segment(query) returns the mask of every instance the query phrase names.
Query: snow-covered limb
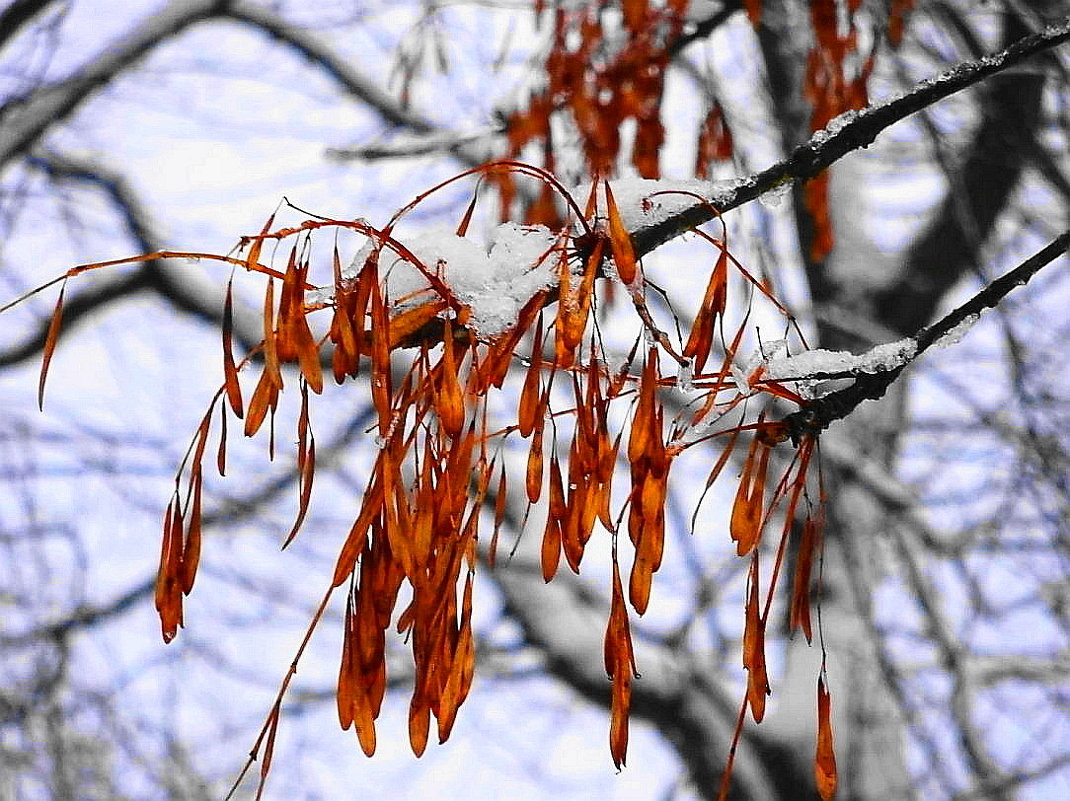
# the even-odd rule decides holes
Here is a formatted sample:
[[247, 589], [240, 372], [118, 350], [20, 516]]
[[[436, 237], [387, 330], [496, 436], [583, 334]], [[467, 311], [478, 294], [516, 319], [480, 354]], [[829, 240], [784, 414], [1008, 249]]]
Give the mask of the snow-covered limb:
[[[826, 129], [817, 132], [786, 159], [762, 171], [738, 180], [731, 189], [709, 184], [694, 191], [709, 198], [722, 214], [785, 184], [812, 178], [850, 152], [866, 147], [885, 129], [916, 112], [1017, 64], [1029, 57], [1053, 48], [1070, 40], [1070, 19], [1022, 38], [1003, 50], [959, 65], [935, 77], [922, 82], [904, 94], [855, 112], [848, 112], [832, 120]], [[687, 231], [712, 219], [715, 215], [708, 204], [693, 202], [674, 214], [655, 217], [632, 231], [636, 254], [641, 256]]]
[[[1020, 265], [989, 284], [972, 298], [936, 322], [922, 329], [912, 337], [877, 348], [855, 359], [862, 365], [870, 366], [886, 353], [880, 349], [906, 354], [913, 347], [912, 355], [891, 359], [888, 367], [873, 372], [863, 371], [850, 386], [824, 396], [785, 418], [788, 436], [797, 442], [804, 434], [816, 434], [835, 421], [846, 417], [863, 401], [880, 399], [906, 366], [931, 347], [937, 346], [947, 338], [960, 335], [964, 325], [972, 324], [984, 311], [995, 306], [1014, 289], [1025, 284], [1041, 269], [1070, 250], [1070, 231], [1069, 229]], [[840, 360], [819, 356], [814, 361], [831, 364]]]
[[795, 355], [786, 355], [766, 361], [762, 377], [770, 380], [785, 381], [813, 379], [835, 379], [884, 372], [902, 367], [915, 357], [918, 345], [914, 338], [909, 337], [896, 341], [879, 345], [862, 354], [857, 355], [844, 351], [832, 351], [820, 349], [809, 350]]
[[[509, 222], [496, 226], [487, 251], [473, 240], [459, 236], [451, 229], [441, 228], [425, 232], [406, 243], [410, 251], [425, 265], [439, 274], [457, 297], [470, 310], [469, 325], [478, 335], [489, 338], [499, 335], [516, 324], [520, 310], [541, 290], [556, 286], [559, 279], [557, 252], [560, 239], [544, 226], [523, 226]], [[386, 261], [388, 298], [396, 303], [420, 305], [422, 292], [431, 289], [427, 280], [415, 266], [399, 259], [392, 263]], [[370, 240], [354, 259], [347, 278], [354, 278], [374, 247]]]
[[[915, 336], [877, 345], [862, 354], [855, 354], [845, 351], [832, 351], [821, 349], [808, 350], [794, 355], [778, 354], [764, 360], [761, 378], [779, 381], [823, 380], [840, 379], [887, 372], [904, 367], [919, 354], [919, 339]], [[933, 344], [938, 347], [946, 347], [957, 343], [979, 319], [980, 314], [969, 314], [944, 333]]]

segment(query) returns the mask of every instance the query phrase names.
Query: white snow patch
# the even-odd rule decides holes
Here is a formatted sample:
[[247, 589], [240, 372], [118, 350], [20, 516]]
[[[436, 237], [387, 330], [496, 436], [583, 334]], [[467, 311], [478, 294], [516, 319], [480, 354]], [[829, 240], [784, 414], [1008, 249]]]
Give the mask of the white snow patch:
[[820, 349], [811, 350], [792, 356], [778, 356], [767, 361], [764, 377], [775, 380], [794, 380], [818, 377], [838, 377], [883, 372], [905, 365], [915, 356], [917, 344], [913, 338], [906, 338], [893, 342], [879, 345], [860, 355], [844, 351], [832, 351]]
[[[491, 337], [502, 333], [515, 323], [520, 310], [539, 290], [557, 283], [558, 260], [554, 251], [559, 238], [544, 226], [525, 226], [510, 222], [497, 226], [491, 238], [489, 249], [444, 227], [431, 230], [402, 243], [430, 271], [439, 276], [471, 311], [470, 324], [479, 336]], [[429, 289], [427, 278], [418, 268], [399, 258], [388, 258], [393, 252], [384, 252], [380, 264], [387, 281], [387, 297], [394, 304], [404, 304], [407, 296]], [[359, 269], [372, 247], [369, 242], [356, 256], [349, 272]]]
[[[631, 232], [657, 225], [687, 209], [701, 204], [700, 198], [711, 203], [716, 209], [723, 201], [724, 197], [730, 194], [744, 182], [739, 179], [720, 181], [687, 180], [681, 181], [633, 178], [611, 181], [611, 188], [624, 225]], [[584, 208], [591, 189], [589, 182], [572, 190], [572, 194], [580, 208]], [[604, 219], [607, 215], [604, 187], [598, 186], [596, 215]]]
[[762, 369], [760, 376], [757, 371], [767, 365], [772, 360], [783, 358], [787, 353], [788, 344], [786, 340], [772, 340], [763, 343], [761, 347], [752, 352], [747, 358], [732, 364], [731, 368], [733, 380], [740, 394], [750, 394], [752, 381], [767, 377], [767, 369]]
[[848, 110], [838, 115], [828, 122], [824, 129], [814, 132], [811, 137], [809, 144], [812, 146], [821, 145], [837, 134], [846, 126], [855, 120], [861, 112], [857, 110]]
[[723, 9], [723, 2], [720, 0], [691, 0], [687, 8], [685, 18], [686, 22], [691, 23], [696, 23], [701, 22], [707, 19]]
[[792, 185], [792, 181], [784, 181], [763, 193], [758, 198], [760, 203], [765, 207], [769, 209], [774, 209], [779, 207], [791, 191]]
[[980, 314], [974, 313], [967, 316], [961, 321], [947, 332], [934, 343], [933, 347], [942, 348], [958, 344], [980, 318]]
[[677, 388], [684, 392], [689, 393], [694, 391], [694, 359], [687, 359], [685, 364], [679, 367], [676, 380]]

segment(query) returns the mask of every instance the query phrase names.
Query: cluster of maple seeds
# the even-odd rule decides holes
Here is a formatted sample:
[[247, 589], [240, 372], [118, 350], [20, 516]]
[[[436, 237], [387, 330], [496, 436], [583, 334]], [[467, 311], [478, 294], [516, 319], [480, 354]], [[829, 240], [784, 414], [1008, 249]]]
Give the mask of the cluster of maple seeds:
[[[670, 465], [681, 450], [723, 433], [726, 442], [706, 484], [713, 485], [743, 431], [753, 432], [732, 511], [730, 531], [740, 556], [752, 555], [742, 656], [749, 680], [735, 737], [740, 735], [747, 707], [759, 722], [770, 690], [765, 665], [765, 626], [797, 507], [803, 498], [810, 505], [806, 475], [817, 445], [814, 434], [805, 435], [766, 505], [765, 489], [772, 450], [789, 436], [783, 423], [759, 420], [689, 441], [681, 434], [713, 417], [720, 419], [755, 395], [804, 403], [798, 395], [754, 370], [745, 391], [731, 372], [748, 320], [744, 317], [716, 372], [703, 372], [726, 311], [728, 263], [783, 312], [775, 298], [730, 255], [725, 227], [719, 240], [697, 231], [720, 252], [682, 353], [677, 353], [645, 307], [645, 279], [608, 183], [595, 181], [584, 210], [566, 196], [576, 221], [543, 258], [557, 258], [557, 284], [535, 293], [506, 332], [481, 340], [466, 325], [470, 312], [440, 277], [391, 235], [398, 217], [444, 183], [417, 198], [380, 231], [361, 221], [314, 220], [272, 231], [273, 216], [258, 235], [243, 240], [247, 257], [163, 252], [73, 268], [66, 277], [110, 264], [183, 256], [223, 261], [268, 276], [263, 315], [264, 340], [238, 364], [232, 354], [232, 296], [228, 284], [223, 317], [224, 382], [212, 400], [180, 469], [165, 519], [156, 598], [164, 640], [170, 642], [183, 622], [182, 599], [192, 591], [200, 556], [203, 464], [216, 404], [221, 407], [217, 471], [226, 471], [227, 411], [244, 420], [248, 437], [270, 420], [270, 453], [274, 454], [274, 416], [284, 386], [282, 364], [298, 366], [301, 407], [297, 422], [298, 516], [283, 545], [294, 539], [308, 510], [315, 468], [315, 442], [310, 423], [309, 396], [323, 391], [321, 351], [330, 341], [332, 373], [339, 385], [366, 367], [378, 423], [378, 451], [360, 511], [340, 552], [330, 587], [301, 647], [302, 653], [334, 589], [348, 582], [337, 699], [342, 728], [353, 727], [366, 754], [376, 749], [375, 723], [386, 689], [386, 638], [403, 585], [411, 588], [411, 600], [394, 624], [411, 642], [416, 672], [408, 724], [413, 752], [423, 753], [434, 714], [439, 741], [447, 739], [472, 682], [475, 655], [471, 615], [480, 521], [484, 503], [494, 499], [494, 531], [488, 554], [490, 564], [507, 511], [508, 473], [491, 441], [516, 433], [531, 440], [524, 484], [529, 511], [548, 487], [547, 517], [541, 545], [542, 576], [551, 581], [562, 556], [576, 573], [597, 521], [612, 534], [612, 588], [604, 657], [611, 688], [610, 752], [618, 768], [626, 760], [631, 684], [638, 674], [618, 560], [617, 533], [624, 513], [634, 554], [627, 599], [638, 614], [645, 613], [664, 548], [664, 509]], [[607, 275], [607, 258], [625, 287], [650, 341], [639, 376], [631, 373], [640, 341], [620, 369], [612, 373], [597, 356], [602, 348], [593, 318], [596, 278]], [[311, 232], [330, 227], [355, 230], [377, 243], [355, 276], [344, 276], [335, 247], [333, 293], [329, 300], [308, 304]], [[667, 440], [658, 363], [662, 351], [695, 372], [692, 386], [706, 397], [688, 421], [674, 420]], [[806, 514], [792, 595], [791, 620], [810, 639], [811, 571], [820, 548], [820, 505]], [[487, 395], [513, 371], [521, 341], [530, 334], [531, 347], [515, 425], [493, 431], [488, 425]], [[387, 248], [426, 277], [427, 290], [398, 302], [387, 298], [378, 265]], [[625, 431], [610, 435], [609, 406], [622, 400], [633, 405], [626, 452], [631, 481], [622, 508], [613, 516], [612, 485]], [[784, 526], [763, 610], [759, 610], [758, 543], [778, 504], [787, 497]], [[819, 785], [835, 789], [835, 767], [823, 683], [819, 688]], [[544, 437], [547, 422], [565, 414], [575, 419], [566, 468], [558, 458], [556, 421], [546, 477]], [[253, 754], [265, 743], [260, 776], [267, 776], [283, 698], [301, 653], [297, 654]], [[264, 241], [296, 238], [283, 273], [258, 262]], [[259, 355], [264, 365], [246, 409], [237, 374]], [[547, 172], [514, 162], [499, 162], [466, 173], [518, 170], [563, 189]], [[574, 402], [566, 412], [549, 408], [556, 377], [567, 376]], [[333, 310], [329, 333], [317, 341], [306, 317], [323, 307]], [[41, 390], [61, 321], [62, 291], [45, 345]], [[556, 302], [551, 358], [546, 358], [545, 308]], [[395, 388], [395, 355], [402, 348], [413, 355]], [[601, 188], [607, 220], [600, 226], [596, 218]], [[473, 210], [471, 205], [457, 231], [465, 234]], [[276, 305], [274, 281], [282, 286]]]
[[[352, 576], [359, 562], [359, 576], [351, 581], [339, 699], [342, 726], [354, 723], [365, 751], [374, 748], [374, 721], [385, 685], [384, 634], [402, 581], [412, 586], [412, 600], [396, 626], [411, 635], [417, 674], [410, 709], [410, 743], [418, 755], [426, 745], [430, 713], [437, 717], [439, 741], [446, 739], [472, 677], [471, 595], [480, 517], [501, 454], [488, 452], [487, 391], [502, 384], [521, 336], [532, 332], [532, 345], [515, 424], [504, 431], [531, 439], [524, 485], [528, 509], [548, 492], [541, 555], [543, 578], [551, 581], [563, 556], [576, 573], [596, 521], [616, 532], [609, 504], [621, 437], [612, 443], [607, 422], [609, 405], [630, 383], [626, 369], [612, 377], [598, 364], [593, 338], [586, 365], [577, 358], [591, 312], [595, 281], [607, 242], [620, 272], [636, 283], [635, 260], [614, 203], [610, 198], [611, 233], [598, 239], [574, 279], [568, 247], [557, 250], [559, 263], [553, 358], [544, 358], [544, 307], [550, 300], [547, 292], [537, 293], [521, 313], [515, 327], [497, 341], [480, 342], [451, 319], [443, 323], [441, 356], [432, 366], [429, 342], [423, 342], [398, 392], [391, 391], [389, 347], [380, 347], [382, 363], [376, 357], [376, 329], [377, 281], [370, 281], [372, 332], [371, 377], [373, 402], [379, 412], [379, 452], [359, 516], [341, 552], [333, 579], [336, 587]], [[661, 561], [668, 455], [662, 432], [662, 414], [655, 401], [657, 352], [651, 350], [642, 379], [628, 446], [632, 472], [629, 530], [636, 553], [630, 586], [631, 603], [640, 613], [647, 608], [652, 575]], [[625, 761], [630, 682], [636, 673], [614, 549], [615, 595], [606, 636], [606, 667], [614, 686], [610, 749], [618, 766]], [[575, 422], [566, 470], [562, 470], [556, 447], [550, 448], [548, 477], [544, 440], [555, 376], [570, 376]], [[506, 514], [507, 474], [502, 463], [495, 492], [495, 529], [489, 552], [493, 561], [499, 528]], [[455, 595], [462, 568], [468, 571], [458, 620]], [[402, 479], [402, 466], [411, 459], [413, 480]], [[374, 254], [361, 273], [375, 276]]]
[[[604, 185], [608, 226], [593, 228], [598, 180], [583, 212], [553, 178], [550, 115], [566, 109], [576, 124], [592, 175], [609, 174], [619, 158], [621, 122], [637, 121], [631, 162], [643, 177], [656, 177], [663, 132], [658, 115], [666, 67], [688, 3], [672, 0], [656, 8], [647, 0], [624, 0], [624, 46], [591, 59], [605, 45], [597, 11], [554, 12], [554, 44], [547, 61], [548, 87], [507, 122], [512, 153], [541, 139], [548, 171], [507, 160], [468, 171], [419, 196], [380, 230], [360, 221], [310, 220], [297, 227], [271, 231], [272, 217], [258, 236], [243, 239], [247, 257], [165, 251], [76, 267], [2, 309], [62, 280], [43, 350], [39, 403], [60, 328], [66, 280], [86, 270], [168, 257], [223, 261], [267, 276], [263, 342], [238, 364], [233, 359], [230, 285], [223, 310], [224, 384], [213, 398], [181, 466], [165, 517], [155, 601], [165, 642], [183, 625], [182, 599], [192, 591], [200, 558], [203, 463], [216, 403], [221, 407], [217, 470], [226, 471], [227, 403], [250, 437], [269, 419], [274, 453], [274, 418], [284, 386], [282, 364], [298, 364], [301, 406], [297, 424], [298, 516], [283, 546], [294, 539], [308, 510], [316, 464], [308, 395], [323, 391], [321, 349], [330, 341], [333, 378], [340, 384], [370, 363], [371, 398], [378, 414], [379, 450], [361, 510], [338, 557], [331, 590], [349, 581], [337, 699], [342, 728], [353, 726], [366, 754], [375, 750], [375, 726], [386, 687], [385, 640], [403, 584], [410, 584], [413, 598], [395, 625], [411, 639], [417, 674], [410, 709], [410, 742], [417, 755], [424, 750], [434, 714], [440, 742], [448, 736], [473, 677], [472, 595], [481, 508], [493, 496], [495, 509], [490, 561], [506, 514], [507, 472], [487, 443], [515, 432], [530, 440], [525, 489], [530, 510], [548, 485], [547, 519], [541, 547], [543, 578], [551, 580], [562, 556], [576, 572], [596, 521], [613, 534], [611, 608], [605, 636], [605, 668], [612, 682], [610, 748], [616, 766], [625, 763], [631, 684], [637, 672], [615, 539], [624, 511], [634, 555], [627, 599], [638, 614], [645, 612], [662, 555], [668, 470], [677, 453], [710, 437], [684, 443], [677, 420], [666, 443], [664, 409], [657, 396], [659, 349], [695, 373], [694, 387], [707, 395], [689, 423], [696, 427], [712, 413], [721, 418], [755, 394], [804, 401], [756, 369], [745, 392], [729, 373], [747, 322], [741, 323], [718, 372], [702, 373], [726, 306], [728, 261], [783, 312], [787, 311], [729, 254], [726, 242], [695, 231], [720, 249], [709, 286], [680, 355], [654, 326], [643, 299], [645, 283], [608, 184]], [[515, 172], [539, 177], [543, 189], [528, 219], [560, 226], [558, 284], [534, 295], [503, 335], [480, 342], [466, 326], [468, 311], [439, 276], [391, 235], [396, 219], [440, 187], [475, 171], [496, 180], [507, 215]], [[750, 555], [742, 658], [749, 679], [734, 739], [738, 742], [747, 708], [760, 723], [770, 689], [765, 662], [765, 635], [772, 599], [800, 501], [805, 505], [790, 605], [790, 626], [812, 639], [810, 592], [821, 541], [821, 503], [809, 500], [806, 477], [817, 448], [816, 433], [805, 433], [767, 505], [764, 495], [773, 448], [791, 434], [782, 423], [759, 421], [726, 429], [725, 444], [705, 486], [713, 485], [743, 431], [753, 431], [731, 514], [730, 530], [739, 556]], [[815, 40], [803, 84], [813, 107], [811, 130], [819, 130], [844, 111], [864, 106], [876, 46], [860, 60], [854, 20], [860, 0], [814, 0], [809, 4]], [[616, 375], [599, 362], [594, 331], [583, 363], [581, 344], [588, 333], [595, 288], [608, 254], [652, 341], [638, 378], [629, 373], [636, 351]], [[335, 250], [333, 295], [328, 303], [305, 304], [310, 264], [307, 234], [324, 227], [352, 229], [378, 244], [355, 277], [344, 277]], [[536, 325], [515, 427], [489, 432], [485, 396], [512, 371], [518, 347]], [[565, 472], [552, 446], [548, 480], [544, 475], [544, 435], [557, 375], [569, 375], [574, 397], [574, 432]], [[385, 295], [377, 266], [384, 248], [419, 269], [429, 287], [419, 302], [392, 304]], [[607, 423], [609, 404], [623, 398], [634, 404], [627, 448], [632, 485], [617, 520], [611, 512], [612, 484], [624, 429], [613, 439]], [[821, 796], [831, 798], [837, 783], [824, 667], [818, 681], [818, 740], [814, 771]], [[696, 173], [732, 155], [733, 136], [715, 98], [700, 130]], [[816, 225], [810, 257], [824, 259], [832, 245], [825, 175], [807, 184], [804, 199]], [[767, 524], [785, 497], [784, 524], [764, 605], [760, 601], [758, 547]], [[264, 746], [260, 778], [267, 777], [283, 697], [295, 670], [296, 658], [253, 752]], [[298, 236], [283, 273], [259, 263], [263, 243]], [[912, 0], [891, 0], [885, 34], [897, 46]], [[245, 410], [237, 373], [259, 356], [265, 365]], [[415, 349], [410, 369], [394, 391], [391, 354], [403, 347]], [[334, 309], [329, 334], [317, 342], [306, 316], [324, 306]], [[553, 358], [544, 360], [543, 308], [556, 303]], [[562, 225], [553, 191], [566, 199], [581, 235]], [[761, 19], [761, 0], [747, 0], [746, 11], [756, 27]], [[303, 651], [332, 594], [328, 591], [302, 645]], [[721, 788], [728, 792], [734, 743]], [[432, 343], [441, 341], [442, 353], [432, 366]], [[465, 235], [475, 197], [457, 232]]]
[[[592, 3], [572, 11], [560, 6], [553, 10], [553, 42], [543, 65], [547, 84], [532, 92], [523, 107], [509, 115], [506, 125], [510, 157], [517, 158], [530, 143], [541, 143], [545, 168], [555, 170], [551, 117], [564, 114], [576, 130], [591, 175], [610, 175], [620, 160], [622, 144], [620, 131], [626, 120], [636, 122], [629, 161], [642, 178], [660, 178], [659, 153], [665, 137], [660, 112], [666, 72], [687, 20], [688, 0], [625, 0], [620, 4], [622, 33], [611, 46], [601, 17], [605, 10]], [[895, 48], [901, 43], [906, 19], [916, 0], [889, 0], [883, 23], [871, 22], [869, 53], [859, 53], [859, 13], [863, 0], [808, 0], [813, 41], [808, 54], [802, 89], [811, 106], [810, 132], [821, 130], [837, 115], [868, 105], [867, 85], [881, 40]], [[706, 98], [707, 108], [698, 129], [694, 175], [709, 178], [712, 163], [728, 161], [734, 155], [734, 139], [720, 99], [712, 93]], [[815, 261], [826, 259], [834, 243], [828, 199], [828, 173], [823, 173], [803, 185], [803, 201], [814, 223], [809, 256]], [[545, 187], [537, 202], [527, 208], [527, 220], [552, 225], [559, 221], [551, 191]], [[502, 198], [502, 219], [508, 219], [515, 191], [510, 175], [498, 177]], [[762, 24], [763, 0], [745, 0], [744, 9], [755, 30]], [[535, 2], [536, 13], [542, 13], [544, 2]]]
[[[814, 132], [825, 128], [829, 122], [842, 113], [863, 108], [868, 104], [867, 84], [874, 68], [878, 45], [882, 38], [874, 35], [869, 53], [863, 58], [859, 52], [858, 22], [857, 15], [863, 0], [813, 0], [809, 3], [814, 42], [808, 56], [803, 88], [804, 94], [811, 104], [810, 130]], [[804, 185], [804, 203], [814, 222], [814, 232], [810, 247], [810, 259], [820, 262], [829, 255], [833, 246], [833, 233], [828, 199], [829, 175], [824, 172]], [[890, 0], [884, 36], [892, 47], [897, 47], [902, 37], [905, 16], [913, 8], [914, 0]]]
[[[660, 177], [659, 155], [665, 136], [660, 114], [666, 71], [672, 56], [671, 46], [683, 29], [688, 0], [669, 0], [660, 6], [645, 0], [626, 0], [621, 4], [620, 37], [607, 37], [603, 19], [604, 9], [592, 3], [571, 10], [558, 5], [552, 12], [552, 44], [542, 68], [547, 82], [529, 95], [524, 108], [511, 113], [506, 121], [510, 157], [519, 157], [528, 143], [542, 143], [544, 167], [553, 173], [555, 166], [551, 117], [564, 113], [574, 127], [591, 175], [610, 175], [616, 168], [622, 148], [621, 128], [630, 120], [636, 125], [629, 159], [639, 175], [648, 179]], [[527, 209], [527, 221], [554, 225], [559, 219], [551, 191], [545, 187], [538, 200]], [[510, 174], [499, 175], [504, 220], [508, 218], [515, 191]], [[534, 10], [540, 15], [545, 4], [537, 0]]]

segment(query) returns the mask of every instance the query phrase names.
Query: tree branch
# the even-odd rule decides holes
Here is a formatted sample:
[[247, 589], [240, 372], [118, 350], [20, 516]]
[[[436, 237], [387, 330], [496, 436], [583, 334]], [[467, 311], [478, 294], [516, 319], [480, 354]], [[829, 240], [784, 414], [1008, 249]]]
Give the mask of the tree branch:
[[[654, 725], [673, 745], [687, 769], [696, 794], [702, 798], [716, 798], [739, 703], [708, 679], [709, 665], [647, 638], [636, 638], [636, 659], [643, 676], [632, 685], [632, 715]], [[590, 588], [568, 574], [557, 575], [549, 584], [544, 582], [537, 562], [519, 556], [508, 565], [491, 572], [506, 598], [507, 612], [521, 624], [526, 640], [546, 654], [546, 671], [592, 703], [607, 709], [610, 703], [610, 684], [601, 664], [602, 638], [609, 604], [593, 601]], [[732, 799], [809, 798], [805, 790], [811, 783], [808, 760], [800, 758], [790, 745], [779, 742], [765, 732], [748, 729], [744, 736], [748, 746], [739, 750], [733, 775]]]
[[[976, 273], [979, 252], [1020, 183], [1031, 154], [1037, 149], [1037, 136], [1043, 121], [1044, 74], [1018, 72], [1004, 75], [985, 86], [978, 102], [980, 121], [956, 167], [949, 163], [947, 148], [928, 113], [919, 116], [948, 184], [946, 195], [925, 226], [906, 251], [903, 268], [892, 285], [874, 292], [868, 302], [873, 319], [901, 335], [911, 333], [932, 320], [942, 297], [966, 274]], [[1029, 31], [1015, 13], [1006, 13], [1004, 43], [1011, 44]]]
[[[347, 93], [365, 103], [390, 125], [403, 127], [418, 133], [436, 133], [442, 128], [422, 115], [405, 109], [372, 81], [313, 34], [289, 23], [273, 11], [253, 3], [233, 0], [175, 0], [169, 6], [151, 16], [121, 41], [105, 50], [68, 78], [38, 89], [24, 97], [11, 100], [0, 107], [0, 122], [5, 134], [0, 140], [0, 168], [18, 155], [28, 152], [52, 125], [67, 118], [89, 97], [164, 41], [179, 34], [192, 25], [213, 18], [227, 18], [259, 30], [291, 48], [327, 73]], [[474, 166], [490, 156], [477, 145], [463, 142], [451, 150], [464, 163]]]
[[1014, 289], [1025, 284], [1038, 272], [1070, 249], [1070, 232], [1068, 230], [1017, 267], [992, 282], [968, 301], [952, 311], [936, 322], [918, 331], [912, 338], [915, 344], [913, 355], [904, 362], [886, 370], [860, 376], [849, 386], [819, 398], [802, 409], [784, 418], [790, 438], [796, 442], [806, 434], [817, 434], [833, 422], [847, 416], [864, 401], [880, 399], [910, 363], [954, 329], [971, 318], [996, 305]]
[[22, 28], [50, 6], [55, 4], [56, 0], [16, 0], [0, 13], [0, 48], [18, 33]]
[[363, 102], [379, 114], [383, 120], [392, 125], [407, 128], [418, 133], [431, 133], [439, 130], [437, 125], [426, 118], [404, 108], [378, 86], [355, 68], [350, 61], [342, 58], [315, 35], [288, 22], [280, 16], [267, 8], [247, 2], [235, 2], [227, 5], [222, 13], [228, 18], [250, 25], [289, 47], [320, 68], [350, 94]]
[[[64, 304], [63, 314], [65, 326], [61, 331], [61, 336], [73, 330], [76, 324], [98, 310], [149, 288], [149, 280], [143, 267], [134, 272], [116, 279], [93, 286], [68, 299]], [[50, 318], [46, 316], [29, 335], [0, 354], [0, 369], [19, 364], [40, 354], [46, 342], [50, 322]]]
[[[788, 183], [810, 179], [850, 152], [867, 147], [885, 129], [918, 111], [1020, 63], [1027, 58], [1070, 41], [1070, 20], [1020, 39], [1005, 49], [973, 61], [964, 62], [938, 76], [922, 82], [906, 94], [856, 112], [847, 113], [833, 120], [828, 129], [816, 132], [808, 142], [796, 148], [788, 158], [764, 170], [740, 180], [732, 187], [711, 198], [718, 212], [723, 213], [753, 200], [768, 191]], [[714, 219], [715, 211], [710, 204], [696, 203], [668, 216], [640, 226], [632, 232], [636, 254], [641, 256], [697, 226]]]
[[147, 18], [127, 36], [101, 53], [78, 72], [63, 80], [37, 89], [27, 96], [10, 100], [0, 107], [0, 122], [5, 135], [0, 138], [0, 167], [29, 150], [52, 125], [67, 118], [90, 96], [148, 53], [160, 43], [217, 12], [220, 3], [216, 0], [176, 0], [165, 8]]
[[[147, 262], [132, 272], [118, 278], [93, 284], [72, 297], [64, 305], [64, 326], [61, 330], [61, 337], [73, 331], [76, 323], [103, 308], [142, 291], [153, 291], [176, 308], [198, 319], [217, 326], [223, 321], [219, 302], [212, 303], [185, 282], [176, 280], [164, 262]], [[57, 154], [30, 157], [29, 164], [56, 180], [85, 183], [102, 192], [121, 216], [128, 233], [140, 252], [153, 252], [163, 249], [148, 214], [132, 187], [123, 175], [100, 164]], [[46, 341], [50, 320], [46, 317], [25, 339], [0, 353], [0, 368], [20, 363], [40, 353]], [[253, 321], [242, 316], [236, 323], [236, 338], [245, 350], [253, 350], [260, 342], [260, 329]]]
[[131, 588], [122, 594], [103, 605], [81, 605], [60, 621], [21, 633], [0, 638], [0, 646], [6, 649], [26, 646], [45, 640], [61, 640], [76, 630], [93, 627], [132, 609], [142, 601], [151, 597], [156, 583], [154, 576]]
[[725, 2], [723, 7], [709, 17], [693, 24], [692, 28], [678, 37], [668, 46], [667, 51], [670, 56], [674, 58], [683, 50], [694, 42], [708, 37], [737, 12], [742, 10], [742, 0], [732, 0]]

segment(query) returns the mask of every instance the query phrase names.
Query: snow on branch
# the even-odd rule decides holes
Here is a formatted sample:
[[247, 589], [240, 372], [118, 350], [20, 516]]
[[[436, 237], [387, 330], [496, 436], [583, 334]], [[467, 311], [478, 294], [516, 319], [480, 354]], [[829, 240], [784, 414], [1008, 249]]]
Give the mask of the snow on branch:
[[765, 378], [779, 381], [826, 380], [871, 375], [903, 367], [917, 355], [917, 344], [914, 338], [909, 337], [875, 346], [865, 353], [857, 355], [844, 351], [832, 351], [821, 349], [813, 349], [794, 355], [786, 355], [768, 360], [762, 374]]
[[[936, 77], [923, 81], [906, 93], [858, 111], [847, 112], [833, 119], [825, 129], [815, 132], [809, 141], [797, 147], [788, 158], [750, 176], [738, 180], [729, 188], [717, 183], [716, 197], [709, 198], [717, 212], [724, 213], [786, 184], [811, 178], [847, 154], [872, 143], [879, 133], [912, 114], [1018, 64], [1025, 59], [1070, 41], [1070, 19], [1024, 37], [999, 52], [961, 63]], [[715, 211], [710, 204], [694, 202], [670, 215], [653, 215], [632, 231], [637, 257], [715, 217]]]
[[[790, 437], [796, 441], [806, 434], [817, 434], [835, 421], [846, 417], [865, 400], [875, 400], [881, 398], [906, 367], [929, 348], [956, 337], [985, 311], [994, 307], [1015, 288], [1024, 285], [1040, 270], [1070, 250], [1070, 231], [1066, 231], [1020, 265], [989, 284], [968, 301], [913, 336], [888, 345], [882, 345], [859, 357], [825, 352], [813, 352], [809, 366], [824, 375], [859, 375], [854, 383], [845, 388], [821, 397], [784, 419]], [[781, 371], [790, 371], [786, 360], [775, 368]], [[892, 349], [896, 357], [885, 359]], [[805, 360], [809, 353], [793, 358]], [[877, 366], [883, 360], [885, 365]]]

